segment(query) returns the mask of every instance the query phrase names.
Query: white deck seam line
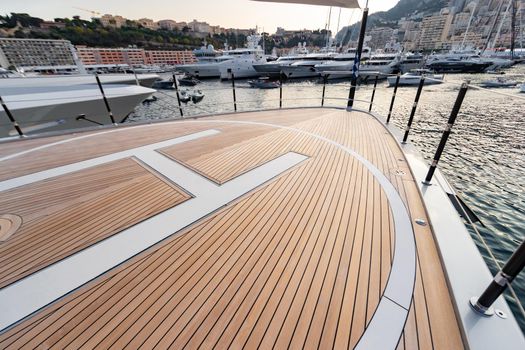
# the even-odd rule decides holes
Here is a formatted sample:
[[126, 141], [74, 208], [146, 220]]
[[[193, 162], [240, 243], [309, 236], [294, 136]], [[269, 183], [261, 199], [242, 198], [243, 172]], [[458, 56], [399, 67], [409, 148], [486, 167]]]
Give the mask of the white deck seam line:
[[[39, 181], [45, 180], [62, 175], [96, 166], [110, 162], [127, 158], [137, 155], [143, 154], [143, 152], [152, 151], [176, 145], [182, 143], [218, 134], [220, 131], [211, 129], [178, 137], [173, 139], [131, 149], [79, 162], [19, 177], [0, 182], [0, 191], [5, 191]], [[207, 185], [204, 181], [198, 185], [209, 186], [215, 185], [212, 181], [208, 181]], [[199, 188], [195, 188], [190, 184], [190, 188], [184, 188], [193, 194], [192, 190], [199, 191]]]
[[[399, 194], [391, 183], [381, 171], [365, 158], [353, 150], [325, 137], [301, 129], [269, 123], [252, 121], [222, 120], [181, 120], [167, 123], [208, 123], [257, 125], [289, 130], [304, 134], [336, 146], [357, 159], [369, 170], [379, 183], [385, 192], [392, 210], [396, 235], [395, 240], [394, 255], [391, 270], [384, 294], [367, 328], [358, 343], [355, 349], [367, 349], [374, 348], [395, 349], [402, 333], [411, 303], [415, 281], [416, 265], [416, 250], [413, 230], [409, 214]], [[0, 159], [1, 161], [48, 147], [41, 146], [34, 149], [25, 151]], [[0, 290], [0, 313], [3, 307], [2, 294], [4, 290]], [[88, 135], [64, 141], [68, 142], [92, 136]], [[4, 321], [0, 318], [0, 330], [4, 328]], [[49, 147], [65, 142], [61, 141], [50, 145], [44, 145]], [[193, 199], [178, 206], [173, 210], [185, 205]], [[400, 322], [393, 323], [394, 318]], [[105, 133], [116, 132], [112, 130]], [[40, 271], [45, 273], [47, 269]], [[25, 280], [13, 284], [15, 285]]]

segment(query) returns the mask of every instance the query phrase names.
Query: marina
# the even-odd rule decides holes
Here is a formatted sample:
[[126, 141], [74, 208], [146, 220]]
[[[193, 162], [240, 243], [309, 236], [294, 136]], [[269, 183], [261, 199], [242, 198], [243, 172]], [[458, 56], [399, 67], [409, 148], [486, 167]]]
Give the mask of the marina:
[[[524, 349], [525, 309], [525, 260], [523, 183], [525, 126], [524, 102], [525, 66], [504, 57], [475, 56], [467, 50], [440, 55], [374, 52], [366, 45], [365, 30], [369, 8], [364, 7], [358, 44], [339, 53], [326, 49], [309, 53], [304, 43], [293, 53], [280, 59], [265, 54], [259, 33], [248, 37], [247, 48], [217, 50], [206, 43], [194, 52], [199, 61], [168, 72], [146, 65], [128, 75], [93, 74], [84, 76], [12, 77], [10, 73], [0, 80], [0, 297], [0, 349], [62, 348], [187, 348], [448, 349]], [[358, 0], [267, 0], [360, 9]]]

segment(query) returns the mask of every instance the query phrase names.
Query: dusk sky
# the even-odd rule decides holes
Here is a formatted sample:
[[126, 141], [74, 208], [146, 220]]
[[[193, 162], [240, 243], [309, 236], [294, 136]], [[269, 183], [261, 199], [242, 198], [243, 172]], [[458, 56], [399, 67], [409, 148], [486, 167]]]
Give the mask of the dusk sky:
[[[88, 1], [76, 0], [0, 0], [0, 6], [2, 14], [7, 14], [11, 12], [24, 12], [34, 16], [46, 19], [52, 19], [56, 17], [71, 17], [76, 14], [87, 20], [92, 16], [87, 12], [74, 8], [77, 7], [102, 13], [118, 14], [131, 19], [147, 17], [155, 20], [170, 19], [177, 21], [190, 21], [194, 19], [225, 27], [244, 28], [254, 28], [256, 25], [268, 32], [273, 33], [278, 25], [287, 29], [315, 29], [324, 28], [328, 15], [329, 7], [303, 5], [262, 3], [245, 0], [152, 0], [147, 1], [127, 0], [92, 0]], [[370, 12], [388, 10], [400, 0], [370, 0]], [[340, 23], [341, 27], [359, 19], [361, 15], [357, 10], [343, 9]], [[332, 12], [331, 29], [335, 31], [337, 27], [339, 9], [334, 8]], [[364, 6], [365, 0], [358, 0]]]

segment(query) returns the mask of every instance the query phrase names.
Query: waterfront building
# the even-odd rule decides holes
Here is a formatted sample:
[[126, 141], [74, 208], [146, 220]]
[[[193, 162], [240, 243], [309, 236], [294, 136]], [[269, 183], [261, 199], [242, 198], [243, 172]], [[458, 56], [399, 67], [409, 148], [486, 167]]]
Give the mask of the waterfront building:
[[77, 46], [77, 53], [82, 62], [86, 65], [105, 65], [126, 64], [136, 66], [147, 64], [161, 65], [164, 64], [187, 64], [194, 63], [196, 60], [192, 51], [160, 50], [146, 50], [138, 48], [93, 48], [82, 46]]
[[77, 52], [80, 59], [85, 65], [104, 64], [119, 64], [140, 65], [145, 64], [146, 58], [144, 50], [136, 48], [91, 48], [83, 46], [77, 46]]
[[174, 65], [191, 64], [197, 62], [196, 58], [192, 51], [188, 51], [160, 50], [146, 50], [145, 53], [145, 63], [155, 65]]
[[15, 67], [19, 68], [37, 66], [47, 66], [70, 65], [74, 64], [74, 61], [70, 41], [64, 40], [32, 39], [4, 38], [0, 38], [0, 66], [4, 68]]

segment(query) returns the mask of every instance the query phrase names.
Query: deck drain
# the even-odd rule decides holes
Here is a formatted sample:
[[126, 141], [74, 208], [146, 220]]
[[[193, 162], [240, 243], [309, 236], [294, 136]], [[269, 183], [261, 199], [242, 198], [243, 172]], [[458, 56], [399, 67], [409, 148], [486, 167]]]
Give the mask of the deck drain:
[[495, 312], [497, 316], [503, 319], [506, 319], [507, 317], [506, 313], [501, 310], [497, 309], [496, 308]]
[[0, 243], [8, 240], [20, 227], [22, 223], [22, 219], [20, 216], [9, 214], [0, 215]]
[[417, 219], [415, 220], [416, 224], [417, 224], [421, 226], [427, 226], [427, 222], [423, 219]]

